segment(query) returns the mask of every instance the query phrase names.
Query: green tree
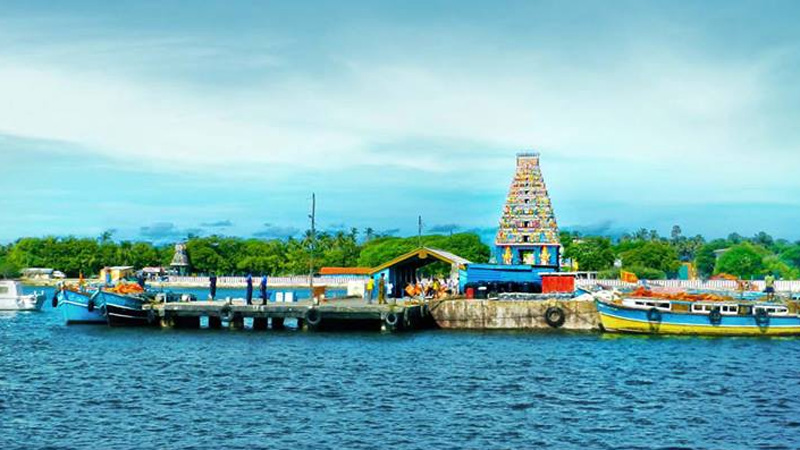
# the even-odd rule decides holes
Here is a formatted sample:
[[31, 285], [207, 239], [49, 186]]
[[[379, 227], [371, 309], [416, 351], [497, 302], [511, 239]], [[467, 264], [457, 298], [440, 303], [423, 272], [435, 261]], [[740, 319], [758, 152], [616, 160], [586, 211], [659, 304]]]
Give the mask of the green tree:
[[626, 251], [620, 255], [623, 263], [623, 267], [630, 268], [654, 269], [669, 274], [675, 273], [678, 269], [680, 265], [677, 252], [671, 245], [666, 242], [660, 241], [649, 241], [636, 248]]
[[764, 264], [763, 260], [768, 252], [765, 248], [759, 247], [747, 242], [743, 242], [732, 247], [719, 257], [715, 269], [715, 273], [727, 273], [743, 279], [751, 279], [761, 276], [764, 269]]
[[615, 256], [610, 239], [601, 237], [589, 237], [577, 240], [571, 242], [570, 246], [565, 249], [564, 257], [575, 259], [578, 263], [579, 270], [590, 271], [600, 271], [608, 269], [612, 267], [615, 260]]
[[695, 260], [695, 264], [699, 273], [702, 277], [707, 278], [714, 274], [714, 272], [716, 265], [716, 256], [715, 251], [729, 247], [728, 246], [728, 241], [721, 239], [717, 239], [701, 246], [697, 252]]

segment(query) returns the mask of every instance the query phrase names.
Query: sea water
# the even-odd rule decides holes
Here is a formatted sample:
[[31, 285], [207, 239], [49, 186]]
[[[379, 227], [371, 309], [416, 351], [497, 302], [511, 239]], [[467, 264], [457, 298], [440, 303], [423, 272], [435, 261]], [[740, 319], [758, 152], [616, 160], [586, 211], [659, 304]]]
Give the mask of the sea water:
[[411, 449], [626, 448], [791, 449], [800, 447], [800, 339], [649, 337], [556, 333], [426, 331], [410, 333], [317, 333], [292, 330], [264, 331], [127, 329], [102, 326], [65, 326], [49, 304], [41, 313], [0, 313], [0, 449], [33, 448], [158, 448], [323, 449], [378, 448]]

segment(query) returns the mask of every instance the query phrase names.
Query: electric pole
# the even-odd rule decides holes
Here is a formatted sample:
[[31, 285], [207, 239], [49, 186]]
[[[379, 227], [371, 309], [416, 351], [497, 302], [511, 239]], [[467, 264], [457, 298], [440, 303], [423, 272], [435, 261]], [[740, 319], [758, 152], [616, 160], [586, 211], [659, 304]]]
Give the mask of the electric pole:
[[419, 216], [418, 217], [418, 247], [422, 248], [422, 239], [421, 235], [422, 231], [422, 219], [421, 215]]
[[313, 297], [313, 287], [314, 265], [315, 236], [315, 211], [316, 207], [315, 198], [315, 193], [312, 193], [312, 200], [311, 213], [309, 216], [311, 224], [310, 233], [310, 245], [309, 278], [309, 285], [311, 290], [312, 290], [311, 294]]

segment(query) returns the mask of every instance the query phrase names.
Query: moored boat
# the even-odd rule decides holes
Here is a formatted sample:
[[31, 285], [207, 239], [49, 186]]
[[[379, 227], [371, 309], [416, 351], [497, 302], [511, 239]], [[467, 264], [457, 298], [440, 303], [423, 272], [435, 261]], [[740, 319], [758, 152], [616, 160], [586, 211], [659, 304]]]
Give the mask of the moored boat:
[[625, 297], [608, 300], [597, 299], [596, 303], [601, 323], [605, 331], [628, 333], [664, 334], [717, 335], [744, 336], [750, 335], [761, 336], [800, 335], [800, 316], [797, 302], [757, 301], [743, 301], [731, 298], [721, 298], [710, 300], [695, 301], [653, 297]]
[[142, 305], [149, 300], [143, 296], [130, 294], [121, 294], [103, 290], [102, 294], [104, 298], [107, 322], [111, 326], [144, 326], [155, 325], [154, 317], [150, 311], [143, 310]]
[[56, 307], [61, 313], [66, 324], [106, 324], [104, 299], [100, 294], [100, 290], [85, 291], [62, 287], [58, 292], [56, 298]]
[[41, 310], [43, 304], [46, 298], [44, 292], [34, 292], [25, 296], [21, 283], [16, 281], [0, 280], [0, 311], [36, 311]]

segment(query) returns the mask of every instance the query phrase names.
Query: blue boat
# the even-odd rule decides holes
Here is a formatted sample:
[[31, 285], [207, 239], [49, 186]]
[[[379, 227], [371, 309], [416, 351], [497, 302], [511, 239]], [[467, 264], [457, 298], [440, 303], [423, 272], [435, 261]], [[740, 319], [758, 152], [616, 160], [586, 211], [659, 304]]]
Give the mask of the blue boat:
[[103, 298], [100, 294], [100, 290], [88, 291], [78, 291], [67, 289], [60, 289], [57, 294], [57, 309], [60, 310], [66, 324], [106, 324], [107, 322], [105, 315]]
[[145, 310], [141, 307], [149, 300], [146, 297], [137, 295], [125, 295], [106, 291], [102, 291], [105, 307], [107, 323], [111, 326], [151, 326], [156, 324], [155, 315], [149, 310]]

